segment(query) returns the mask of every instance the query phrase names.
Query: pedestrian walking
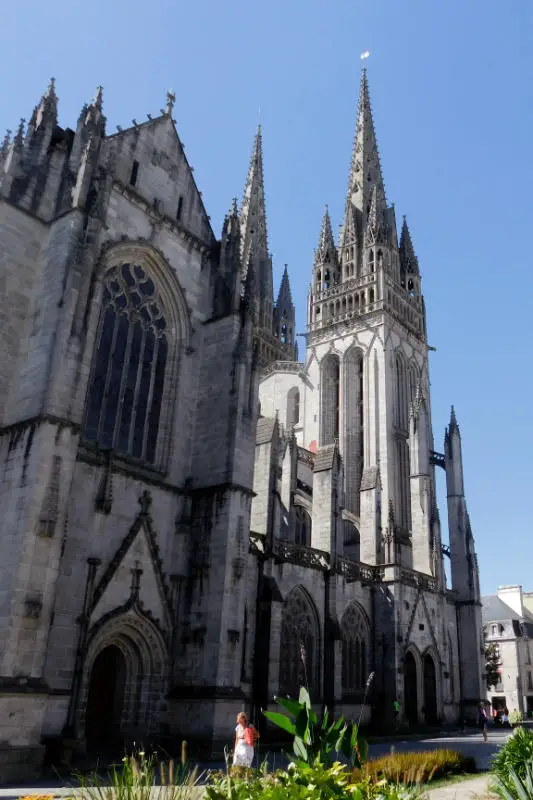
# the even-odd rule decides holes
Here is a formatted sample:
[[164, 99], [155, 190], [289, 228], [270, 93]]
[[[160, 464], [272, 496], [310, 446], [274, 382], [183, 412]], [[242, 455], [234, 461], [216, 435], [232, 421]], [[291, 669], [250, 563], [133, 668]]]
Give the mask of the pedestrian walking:
[[479, 707], [478, 724], [482, 732], [483, 740], [486, 743], [488, 740], [488, 719], [486, 710], [484, 704], [481, 703]]
[[235, 730], [235, 743], [233, 759], [233, 766], [238, 767], [250, 768], [253, 761], [255, 744], [260, 737], [256, 729], [248, 723], [247, 715], [241, 711], [237, 716], [237, 724]]

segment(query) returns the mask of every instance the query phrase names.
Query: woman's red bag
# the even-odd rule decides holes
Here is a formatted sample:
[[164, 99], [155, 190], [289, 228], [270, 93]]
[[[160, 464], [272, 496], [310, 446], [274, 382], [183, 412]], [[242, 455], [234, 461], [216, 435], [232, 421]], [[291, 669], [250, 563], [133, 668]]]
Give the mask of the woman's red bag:
[[253, 726], [247, 726], [244, 731], [244, 739], [246, 744], [253, 747], [258, 736], [257, 732]]

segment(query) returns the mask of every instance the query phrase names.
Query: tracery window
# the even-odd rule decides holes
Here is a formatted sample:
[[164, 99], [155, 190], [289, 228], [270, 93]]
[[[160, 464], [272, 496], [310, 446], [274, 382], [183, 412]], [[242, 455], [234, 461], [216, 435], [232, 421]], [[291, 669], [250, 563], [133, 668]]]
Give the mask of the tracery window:
[[158, 292], [153, 280], [140, 265], [125, 263], [111, 268], [105, 275], [102, 306], [87, 402], [84, 429], [85, 439], [97, 443], [102, 448], [111, 448], [123, 453], [153, 463], [155, 459], [159, 423], [168, 351], [167, 326]]
[[360, 536], [359, 532], [353, 523], [349, 520], [345, 519], [343, 522], [343, 551], [346, 558], [356, 562], [360, 561]]
[[311, 530], [312, 524], [311, 517], [304, 508], [300, 506], [295, 506], [295, 536], [294, 540], [296, 544], [303, 546], [311, 546]]
[[318, 688], [317, 685], [319, 633], [316, 611], [310, 598], [302, 588], [296, 587], [288, 596], [283, 607], [282, 616], [280, 642], [280, 671], [279, 676], [280, 692], [297, 698], [301, 686], [308, 686], [312, 696]]
[[369, 629], [364, 615], [357, 603], [352, 603], [346, 611], [341, 622], [342, 640], [342, 686], [344, 694], [355, 694], [364, 690], [368, 672], [369, 648]]

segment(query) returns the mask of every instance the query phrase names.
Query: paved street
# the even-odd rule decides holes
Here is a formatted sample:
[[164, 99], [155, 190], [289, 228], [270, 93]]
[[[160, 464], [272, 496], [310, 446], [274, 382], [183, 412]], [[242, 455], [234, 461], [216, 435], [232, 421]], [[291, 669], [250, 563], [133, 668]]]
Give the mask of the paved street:
[[[488, 743], [483, 743], [480, 733], [453, 734], [427, 738], [388, 741], [370, 745], [370, 757], [374, 758], [390, 752], [392, 747], [397, 751], [404, 752], [445, 748], [456, 750], [475, 758], [478, 770], [487, 770], [490, 765], [490, 758], [506, 740], [511, 732], [507, 731], [490, 731]], [[16, 800], [20, 797], [27, 794], [52, 794], [58, 796], [64, 796], [72, 794], [72, 788], [63, 786], [60, 781], [43, 780], [29, 785], [20, 784], [16, 786], [8, 786], [0, 787], [0, 800]], [[286, 762], [282, 754], [270, 754], [269, 762], [273, 768], [281, 766]], [[454, 786], [453, 797], [469, 796], [466, 785], [462, 792], [460, 783]], [[220, 763], [202, 764], [202, 768], [222, 769], [224, 765]], [[262, 761], [265, 754], [260, 752], [259, 756]]]

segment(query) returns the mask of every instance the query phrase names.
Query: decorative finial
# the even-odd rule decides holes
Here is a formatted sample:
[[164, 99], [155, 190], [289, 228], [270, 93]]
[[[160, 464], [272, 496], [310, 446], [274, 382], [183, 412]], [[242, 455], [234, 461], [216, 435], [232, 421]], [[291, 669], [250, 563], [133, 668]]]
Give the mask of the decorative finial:
[[0, 153], [4, 153], [8, 150], [11, 139], [12, 130], [8, 129], [7, 128], [6, 133], [2, 144], [0, 147]]
[[238, 201], [236, 197], [234, 197], [232, 203], [232, 214], [237, 215], [238, 215]]
[[166, 114], [171, 117], [173, 108], [175, 103], [176, 97], [175, 93], [171, 90], [169, 90], [166, 97], [167, 99]]
[[103, 88], [100, 84], [96, 89], [96, 94], [93, 101], [93, 105], [98, 108], [101, 109], [103, 100]]
[[23, 141], [24, 137], [24, 128], [26, 120], [23, 118], [21, 118], [17, 132], [14, 139], [14, 146], [17, 147], [22, 146]]
[[48, 94], [49, 96], [55, 94], [55, 78], [51, 76], [48, 88]]

